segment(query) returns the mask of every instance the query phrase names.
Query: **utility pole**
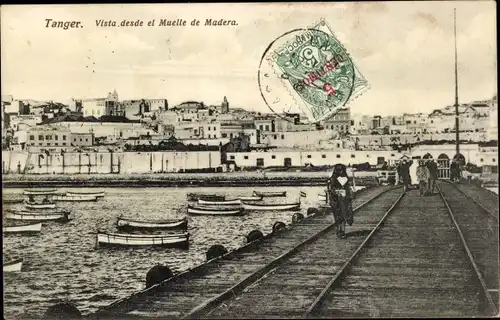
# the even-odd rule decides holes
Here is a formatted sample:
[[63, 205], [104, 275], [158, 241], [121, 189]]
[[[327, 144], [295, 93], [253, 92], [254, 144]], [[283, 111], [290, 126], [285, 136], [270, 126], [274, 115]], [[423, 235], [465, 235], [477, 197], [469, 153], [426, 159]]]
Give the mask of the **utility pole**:
[[455, 107], [455, 119], [456, 141], [456, 154], [457, 158], [460, 153], [459, 122], [459, 113], [458, 106], [459, 108], [458, 99], [458, 75], [457, 68], [458, 70], [457, 63], [457, 47], [456, 26], [456, 7], [454, 10], [454, 33], [455, 55]]

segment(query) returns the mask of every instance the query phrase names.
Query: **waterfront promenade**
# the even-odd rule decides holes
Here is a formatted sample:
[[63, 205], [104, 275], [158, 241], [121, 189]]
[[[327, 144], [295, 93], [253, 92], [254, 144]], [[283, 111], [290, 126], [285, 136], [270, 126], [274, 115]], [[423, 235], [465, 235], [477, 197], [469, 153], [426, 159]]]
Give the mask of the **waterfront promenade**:
[[308, 209], [309, 217], [261, 238], [255, 238], [248, 245], [170, 278], [150, 288], [120, 300], [86, 317], [95, 318], [229, 318], [366, 317], [493, 316], [498, 314], [499, 297], [498, 258], [498, 198], [493, 193], [476, 186], [439, 182], [439, 193], [423, 198], [418, 197], [418, 189], [403, 193], [400, 187], [376, 187], [360, 193], [353, 204], [356, 209], [354, 224], [347, 229], [348, 238], [341, 240], [334, 235], [331, 215], [321, 205]]

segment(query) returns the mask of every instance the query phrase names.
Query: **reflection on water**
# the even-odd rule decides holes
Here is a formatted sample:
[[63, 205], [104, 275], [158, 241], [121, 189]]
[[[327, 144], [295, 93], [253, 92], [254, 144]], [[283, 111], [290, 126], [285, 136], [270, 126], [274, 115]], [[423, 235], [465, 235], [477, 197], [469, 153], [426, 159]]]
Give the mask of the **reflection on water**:
[[[290, 224], [293, 212], [251, 212], [241, 217], [189, 216], [190, 250], [162, 248], [95, 249], [95, 232], [99, 230], [115, 231], [116, 217], [121, 214], [125, 217], [151, 219], [167, 219], [185, 216], [187, 207], [186, 194], [192, 192], [221, 193], [230, 198], [240, 196], [251, 196], [253, 188], [240, 187], [227, 189], [217, 188], [115, 188], [105, 189], [107, 195], [97, 202], [68, 203], [60, 202], [57, 206], [71, 211], [74, 220], [66, 224], [44, 223], [41, 234], [33, 237], [15, 235], [4, 237], [3, 248], [6, 258], [24, 257], [23, 271], [19, 273], [5, 273], [4, 278], [4, 315], [6, 319], [17, 319], [21, 316], [39, 318], [48, 307], [62, 299], [72, 301], [82, 313], [91, 312], [104, 305], [144, 288], [145, 276], [148, 270], [156, 264], [166, 264], [176, 273], [203, 262], [208, 248], [214, 244], [221, 244], [230, 250], [245, 245], [245, 237], [252, 229], [260, 229], [264, 234], [271, 233], [273, 222], [280, 221]], [[287, 198], [267, 198], [266, 202], [280, 203], [297, 201], [301, 190], [306, 191], [307, 197], [301, 199], [303, 213], [308, 208], [319, 203], [318, 193], [323, 191], [325, 187], [290, 187], [270, 188], [258, 188], [262, 191], [288, 190]], [[22, 189], [3, 189], [3, 199], [18, 198], [22, 193]], [[23, 209], [21, 204], [9, 206], [14, 209]], [[84, 192], [98, 189], [85, 189]]]

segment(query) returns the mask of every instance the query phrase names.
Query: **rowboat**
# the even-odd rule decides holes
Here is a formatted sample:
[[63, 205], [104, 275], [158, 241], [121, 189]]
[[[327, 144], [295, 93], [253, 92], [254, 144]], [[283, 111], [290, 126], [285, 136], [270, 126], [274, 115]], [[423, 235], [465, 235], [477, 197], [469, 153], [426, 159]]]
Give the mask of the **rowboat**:
[[264, 198], [260, 196], [250, 196], [248, 197], [239, 197], [239, 200], [244, 201], [260, 201]]
[[198, 199], [198, 204], [201, 205], [239, 205], [241, 204], [241, 200], [239, 199], [231, 200], [217, 201], [213, 201]]
[[18, 259], [14, 260], [6, 262], [3, 263], [3, 272], [17, 272], [21, 271], [22, 266], [23, 262], [23, 259]]
[[212, 201], [223, 201], [225, 200], [225, 196], [213, 194], [192, 193], [191, 193], [188, 193], [187, 196], [188, 200], [191, 201], [203, 200]]
[[54, 204], [56, 203], [33, 203], [27, 202], [25, 205], [26, 208], [31, 209], [54, 209], [56, 205]]
[[273, 204], [253, 203], [249, 203], [243, 202], [243, 206], [245, 210], [267, 211], [284, 211], [299, 210], [300, 208], [300, 202], [296, 203], [282, 204]]
[[189, 243], [189, 233], [159, 235], [137, 235], [127, 234], [105, 233], [97, 233], [97, 245], [100, 246], [155, 246], [178, 247], [187, 247]]
[[35, 224], [31, 224], [12, 226], [6, 226], [2, 228], [4, 234], [21, 233], [39, 233], [41, 230], [42, 224], [40, 223], [33, 223]]
[[26, 200], [22, 199], [5, 199], [7, 200], [2, 200], [2, 203], [5, 204], [19, 204], [24, 202]]
[[265, 192], [253, 191], [253, 195], [255, 196], [262, 197], [286, 197], [287, 192], [286, 191], [278, 192]]
[[78, 202], [82, 202], [97, 201], [98, 197], [94, 195], [71, 195], [67, 194], [65, 195], [54, 195], [53, 198], [54, 201], [65, 201]]
[[51, 195], [57, 192], [57, 189], [25, 189], [23, 193], [25, 194], [23, 195]]
[[174, 220], [156, 220], [158, 221], [144, 220], [142, 221], [122, 218], [118, 216], [117, 225], [118, 230], [143, 230], [166, 229], [187, 229], [188, 222], [187, 218], [185, 218]]
[[70, 220], [70, 213], [66, 211], [61, 212], [42, 213], [20, 212], [10, 212], [5, 218], [13, 220], [32, 221], [51, 221], [66, 222]]
[[189, 205], [187, 209], [188, 214], [205, 215], [242, 215], [244, 212], [244, 208], [217, 208], [197, 207], [191, 206]]
[[97, 198], [106, 196], [104, 191], [95, 192], [95, 191], [86, 192], [76, 191], [67, 191], [66, 194], [68, 196], [78, 196], [93, 197], [97, 197]]

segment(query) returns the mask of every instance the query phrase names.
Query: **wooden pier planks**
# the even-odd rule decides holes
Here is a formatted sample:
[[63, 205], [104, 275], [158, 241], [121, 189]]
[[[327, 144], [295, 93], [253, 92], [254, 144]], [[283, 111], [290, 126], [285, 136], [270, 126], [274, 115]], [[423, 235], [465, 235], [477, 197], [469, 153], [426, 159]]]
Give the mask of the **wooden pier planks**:
[[375, 236], [368, 248], [362, 252], [343, 278], [331, 291], [317, 314], [321, 317], [387, 317], [478, 316], [485, 315], [476, 278], [460, 239], [448, 214], [447, 209], [439, 195], [420, 198], [417, 190], [412, 190], [404, 197], [399, 207], [390, 215], [382, 228]]
[[[492, 214], [496, 215], [498, 221], [499, 213], [499, 201], [498, 195], [493, 192], [473, 184], [462, 183], [460, 184], [455, 184], [455, 188], [456, 187], [470, 197], [479, 203]], [[445, 183], [439, 184], [445, 186]]]
[[[195, 274], [187, 273], [167, 283], [163, 286], [153, 291], [148, 291], [131, 298], [119, 301], [110, 306], [100, 310], [89, 316], [94, 318], [105, 317], [116, 317], [121, 318], [132, 317], [136, 318], [159, 317], [180, 317], [188, 312], [193, 308], [230, 288], [235, 284], [248, 276], [261, 267], [286, 252], [332, 223], [332, 215], [320, 215], [306, 220], [265, 241], [254, 250], [250, 251], [235, 252], [221, 259], [210, 262]], [[364, 191], [355, 199], [354, 206], [358, 206], [391, 187], [382, 187]], [[307, 223], [307, 227], [301, 226]]]
[[361, 209], [355, 216], [356, 226], [347, 228], [349, 238], [342, 240], [338, 239], [333, 230], [308, 245], [288, 259], [281, 265], [251, 286], [247, 288], [244, 292], [214, 309], [207, 317], [212, 318], [257, 318], [286, 315], [292, 318], [300, 318], [328, 282], [337, 272], [346, 260], [362, 242], [364, 238], [359, 236], [350, 236], [349, 231], [370, 230], [375, 225], [401, 194], [402, 190], [398, 189], [384, 194], [374, 202]]
[[[454, 214], [454, 215], [475, 260], [487, 286], [498, 307], [499, 271], [499, 264], [498, 260], [499, 250], [499, 228], [498, 221], [491, 215], [486, 212], [479, 206], [465, 197], [452, 185], [441, 183], [440, 186], [447, 201]], [[496, 214], [498, 218], [498, 210]], [[485, 191], [478, 188], [481, 191]]]

